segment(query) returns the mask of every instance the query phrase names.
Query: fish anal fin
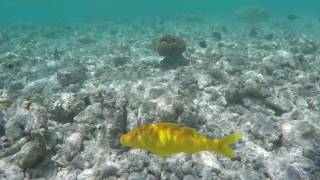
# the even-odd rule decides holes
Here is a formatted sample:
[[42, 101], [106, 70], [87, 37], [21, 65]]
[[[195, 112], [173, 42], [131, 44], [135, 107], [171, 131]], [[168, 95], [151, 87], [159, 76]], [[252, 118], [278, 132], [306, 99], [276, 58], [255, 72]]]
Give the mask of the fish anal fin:
[[167, 153], [155, 150], [151, 150], [150, 152], [156, 155], [163, 157], [168, 157], [172, 155], [169, 153]]

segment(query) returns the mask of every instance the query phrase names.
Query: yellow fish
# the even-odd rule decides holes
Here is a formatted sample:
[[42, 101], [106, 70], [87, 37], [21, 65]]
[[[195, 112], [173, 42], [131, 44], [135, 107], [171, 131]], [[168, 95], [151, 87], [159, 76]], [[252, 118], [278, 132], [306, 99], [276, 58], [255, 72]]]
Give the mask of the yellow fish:
[[242, 133], [238, 132], [227, 136], [221, 139], [212, 139], [205, 136], [199, 133], [194, 129], [188, 127], [184, 127], [178, 124], [172, 123], [156, 123], [154, 124], [144, 125], [140, 127], [135, 128], [126, 134], [122, 135], [120, 139], [121, 144], [134, 148], [144, 149], [160, 156], [167, 157], [173, 154], [183, 152], [189, 154], [196, 153], [202, 151], [213, 151], [221, 154], [229, 158], [233, 158], [236, 157], [236, 153], [229, 146], [242, 138]]

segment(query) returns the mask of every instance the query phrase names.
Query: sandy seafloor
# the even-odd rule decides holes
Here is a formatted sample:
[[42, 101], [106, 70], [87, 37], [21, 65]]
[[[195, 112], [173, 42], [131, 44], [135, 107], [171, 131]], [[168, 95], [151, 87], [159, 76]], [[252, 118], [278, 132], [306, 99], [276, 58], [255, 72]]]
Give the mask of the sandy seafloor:
[[[320, 179], [320, 55], [319, 51], [320, 23], [317, 19], [307, 18], [290, 21], [284, 17], [271, 19], [266, 22], [250, 24], [222, 18], [202, 16], [186, 17], [179, 16], [171, 18], [126, 18], [95, 20], [89, 19], [82, 22], [46, 24], [26, 23], [9, 23], [0, 25], [0, 161], [0, 179], [59, 179], [63, 180], [110, 179], [151, 180], [155, 179], [186, 180], [199, 179], [286, 180], [295, 180]], [[168, 158], [162, 158], [142, 150], [125, 148], [118, 143], [120, 135], [139, 125], [155, 122], [175, 122], [191, 127], [211, 137], [221, 137], [236, 131], [244, 132], [244, 138], [232, 147], [238, 152], [238, 158], [232, 160], [211, 152], [201, 152], [191, 156], [181, 153]], [[183, 55], [190, 61], [189, 65], [168, 69], [161, 68], [160, 62], [163, 58], [154, 49], [154, 45], [162, 34], [169, 34], [178, 36], [185, 40], [187, 48]], [[207, 47], [199, 47], [199, 41], [205, 41]], [[222, 40], [218, 39], [215, 32], [220, 33]], [[250, 32], [253, 27], [256, 32]]]

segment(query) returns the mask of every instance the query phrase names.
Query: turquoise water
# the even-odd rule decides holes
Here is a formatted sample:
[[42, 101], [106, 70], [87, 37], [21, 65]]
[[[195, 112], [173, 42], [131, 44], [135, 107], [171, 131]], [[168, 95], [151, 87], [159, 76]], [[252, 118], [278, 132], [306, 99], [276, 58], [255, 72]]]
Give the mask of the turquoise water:
[[302, 16], [311, 16], [320, 17], [320, 2], [316, 0], [300, 1], [302, 0], [284, 0], [280, 1], [274, 0], [267, 1], [263, 0], [239, 0], [235, 1], [215, 0], [132, 0], [52, 0], [0, 0], [0, 21], [53, 21], [70, 20], [88, 18], [101, 18], [119, 16], [164, 16], [188, 13], [202, 13], [216, 15], [227, 15], [242, 6], [260, 6], [265, 8], [274, 14], [283, 15], [290, 13], [296, 13]]

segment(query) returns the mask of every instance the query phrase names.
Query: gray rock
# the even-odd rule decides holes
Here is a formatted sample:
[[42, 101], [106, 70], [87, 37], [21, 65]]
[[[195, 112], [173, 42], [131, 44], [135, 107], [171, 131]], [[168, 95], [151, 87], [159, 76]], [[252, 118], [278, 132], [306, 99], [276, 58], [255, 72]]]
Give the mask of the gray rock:
[[184, 163], [183, 163], [181, 167], [183, 172], [185, 173], [183, 174], [188, 174], [189, 171], [189, 173], [192, 172], [192, 167], [193, 169], [192, 165], [193, 167], [193, 162], [192, 161], [188, 161]]
[[[192, 105], [188, 105], [178, 104], [176, 108], [179, 116], [177, 120], [177, 122], [186, 126], [193, 127], [198, 126], [200, 123], [200, 118], [199, 111], [197, 107], [191, 104]], [[178, 112], [182, 110], [182, 112], [180, 113]], [[179, 105], [181, 106], [179, 107], [178, 105]]]
[[46, 109], [42, 106], [36, 103], [32, 103], [29, 108], [28, 119], [28, 120], [26, 124], [25, 131], [33, 137], [35, 138], [39, 138], [43, 140], [46, 138], [48, 129], [47, 124], [48, 118], [48, 114]]
[[[312, 140], [316, 140], [320, 139], [320, 129], [319, 127], [308, 120], [298, 120], [300, 121], [285, 122], [282, 124], [283, 140], [283, 145], [287, 147], [294, 146], [300, 148], [305, 146], [306, 147], [312, 146]], [[290, 130], [287, 129], [290, 128]]]
[[162, 163], [161, 162], [160, 163], [158, 159], [151, 159], [148, 166], [148, 170], [149, 172], [157, 177], [159, 177], [161, 174], [162, 167]]
[[196, 174], [199, 176], [203, 177], [208, 176], [209, 173], [211, 176], [215, 173], [219, 174], [222, 170], [223, 172], [223, 168], [221, 164], [216, 157], [212, 152], [202, 152], [192, 156], [193, 160], [194, 163], [195, 161], [195, 169], [197, 172]]
[[308, 100], [308, 105], [310, 105], [310, 107], [316, 111], [320, 112], [320, 95], [317, 95], [317, 96], [310, 98], [309, 102]]
[[87, 70], [85, 66], [81, 65], [77, 65], [75, 66], [67, 67], [58, 71], [57, 74], [57, 79], [59, 83], [63, 86], [67, 86], [71, 84], [74, 84], [83, 82], [87, 77], [86, 72], [87, 74]]
[[165, 93], [166, 92], [164, 87], [158, 86], [154, 86], [156, 87], [151, 87], [148, 89], [147, 90], [147, 98], [151, 99], [155, 99], [159, 97]]
[[220, 97], [222, 97], [221, 91], [220, 93], [217, 89], [216, 90], [214, 86], [210, 86], [205, 88], [204, 87], [204, 91], [209, 94], [210, 94], [210, 100], [215, 101]]
[[248, 80], [235, 83], [231, 83], [227, 89], [225, 93], [225, 97], [227, 102], [230, 104], [236, 104], [243, 103], [243, 99], [246, 98], [256, 98], [263, 99], [269, 96], [269, 92], [267, 89], [265, 84], [262, 84], [252, 79], [248, 79]]
[[310, 159], [314, 163], [315, 167], [320, 167], [320, 139], [316, 139], [312, 141], [312, 146], [306, 147], [304, 148], [303, 153], [304, 157], [306, 157]]
[[176, 174], [172, 173], [170, 176], [169, 173], [167, 174], [169, 177], [168, 179], [167, 177], [163, 175], [162, 174], [161, 179], [177, 180], [180, 180], [182, 178], [179, 178]]
[[174, 106], [175, 105], [169, 104], [165, 105], [163, 105], [157, 106], [157, 110], [156, 110], [159, 117], [164, 121], [175, 121], [178, 117], [178, 113], [177, 115], [176, 110]]
[[157, 180], [157, 179], [154, 175], [148, 174], [145, 179], [148, 180]]
[[306, 37], [303, 37], [296, 39], [291, 42], [292, 46], [293, 44], [292, 51], [294, 51], [295, 53], [302, 52], [304, 54], [309, 54], [313, 53], [318, 50], [318, 46], [313, 40]]
[[[94, 163], [91, 162], [95, 160], [94, 156], [88, 156], [86, 153], [88, 152], [82, 153], [83, 152], [76, 154], [72, 160], [71, 159], [70, 166], [71, 166], [77, 169], [87, 169], [92, 167]], [[93, 169], [94, 171], [95, 173], [95, 169]]]
[[64, 145], [68, 150], [68, 151], [72, 153], [76, 153], [80, 152], [80, 151], [82, 147], [83, 138], [81, 134], [79, 133], [73, 133], [73, 134], [66, 138], [64, 144]]
[[190, 174], [192, 167], [191, 169], [192, 164], [189, 158], [190, 158], [185, 155], [181, 154], [177, 155], [176, 155], [171, 158], [167, 160], [168, 164], [166, 167], [170, 171], [176, 173], [174, 174], [180, 178], [184, 178], [182, 177], [186, 174]]
[[240, 84], [241, 86], [240, 90], [240, 94], [243, 94], [248, 97], [261, 98], [263, 98], [262, 99], [267, 97], [270, 95], [268, 82], [267, 81], [263, 75], [253, 71], [247, 71], [241, 78]]
[[[148, 156], [145, 154], [148, 152], [144, 151], [138, 151], [131, 150], [125, 160], [124, 160], [129, 171], [132, 172], [141, 172], [144, 170], [146, 163], [147, 165], [148, 160]], [[136, 153], [133, 153], [134, 152]]]
[[146, 175], [141, 173], [131, 173], [128, 178], [128, 180], [145, 180]]
[[298, 109], [294, 109], [291, 114], [291, 118], [294, 120], [303, 120], [305, 118], [306, 114], [302, 109], [296, 108]]
[[8, 93], [9, 91], [12, 95], [13, 92], [13, 94], [24, 88], [24, 83], [21, 81], [13, 81], [13, 83], [12, 81], [8, 87]]
[[255, 123], [252, 129], [252, 133], [256, 139], [262, 140], [261, 146], [265, 148], [267, 150], [271, 151], [274, 149], [280, 148], [282, 145], [282, 137], [283, 131], [282, 133], [281, 125], [278, 123], [279, 119], [273, 118], [267, 118], [262, 120], [260, 120]]
[[[272, 179], [276, 179], [278, 177], [281, 172], [283, 172], [283, 168], [281, 164], [276, 160], [273, 161], [263, 160], [263, 165], [262, 165], [264, 168], [263, 173], [264, 171], [265, 176], [272, 178]], [[258, 176], [260, 179], [262, 178]]]
[[[255, 171], [251, 168], [247, 168], [243, 167], [239, 169], [237, 169], [237, 170], [234, 174], [230, 173], [225, 173], [229, 175], [229, 177], [217, 178], [218, 179], [246, 179], [255, 180], [268, 179], [269, 176], [263, 171]], [[275, 175], [277, 176], [270, 176], [270, 178], [275, 178], [276, 180], [279, 176]]]
[[49, 82], [48, 78], [42, 78], [44, 79], [39, 79], [30, 83], [27, 84], [21, 91], [22, 94], [34, 94], [38, 93], [40, 94], [45, 87], [46, 86], [48, 85], [48, 80]]
[[28, 142], [28, 138], [26, 137], [22, 137], [24, 138], [20, 138], [17, 142], [11, 144], [10, 142], [6, 142], [9, 144], [3, 143], [3, 142], [5, 138], [1, 138], [1, 145], [0, 158], [2, 158], [6, 156], [11, 155], [19, 151], [22, 146]]
[[0, 87], [2, 90], [5, 86], [5, 83], [6, 81], [9, 77], [9, 75], [0, 75]]
[[286, 169], [286, 173], [285, 180], [301, 180], [305, 179], [303, 173], [301, 169], [293, 165], [290, 166]]
[[196, 77], [195, 77], [193, 73], [192, 72], [191, 74], [189, 69], [181, 68], [182, 69], [177, 69], [175, 74], [174, 81], [176, 81], [179, 85], [181, 89], [189, 89], [193, 87], [193, 86], [197, 86], [198, 81]]
[[106, 91], [105, 87], [99, 87], [99, 88], [92, 90], [90, 90], [90, 91], [85, 94], [87, 94], [87, 98], [89, 102], [89, 104], [94, 104], [103, 102], [103, 100], [106, 95]]
[[58, 151], [52, 159], [54, 161], [60, 165], [61, 166], [66, 166], [70, 164], [70, 163], [78, 153], [82, 150], [83, 146], [83, 136], [79, 133], [74, 133], [65, 139], [63, 144], [59, 147]]
[[115, 177], [117, 176], [111, 176], [106, 179], [108, 180], [126, 180], [127, 176]]
[[[138, 108], [138, 112], [137, 116], [135, 115], [132, 117], [129, 116], [129, 114], [128, 114], [128, 118], [129, 122], [128, 123], [128, 127], [130, 127], [130, 129], [137, 126], [138, 121], [134, 122], [136, 121], [129, 121], [132, 119], [139, 120], [140, 123], [143, 124], [149, 124], [155, 122], [157, 122], [156, 105], [156, 103], [152, 101], [143, 101], [145, 102], [141, 103], [140, 107]], [[134, 113], [134, 111], [131, 112]]]
[[212, 169], [210, 167], [206, 166], [205, 167], [201, 167], [201, 169], [198, 169], [199, 175], [200, 176], [202, 180], [211, 180], [218, 177], [217, 176], [213, 171], [212, 173]]
[[62, 133], [61, 133], [54, 128], [49, 128], [47, 133], [46, 142], [45, 140], [46, 147], [48, 150], [52, 150], [57, 144], [61, 144], [63, 141], [63, 137]]
[[103, 165], [99, 167], [96, 171], [96, 176], [102, 179], [109, 178], [107, 177], [113, 176], [117, 176], [119, 173], [119, 168], [113, 165], [107, 164], [103, 164]]
[[183, 111], [183, 102], [179, 100], [175, 100], [169, 97], [161, 97], [157, 100], [156, 109], [156, 113], [160, 118], [163, 121], [172, 121], [170, 122], [176, 121]]
[[4, 159], [0, 159], [0, 179], [7, 180], [21, 180], [25, 178], [25, 176], [23, 172], [21, 171], [20, 167], [15, 164], [9, 162], [7, 159], [3, 158]]
[[286, 67], [293, 68], [296, 66], [296, 62], [293, 55], [290, 52], [282, 50], [280, 50], [264, 58], [262, 63], [264, 67], [269, 73], [276, 69], [280, 69]]
[[265, 86], [257, 82], [248, 80], [244, 82], [240, 94], [243, 94], [250, 97], [260, 98], [264, 98], [268, 96], [270, 94]]
[[2, 137], [5, 133], [5, 126], [4, 128], [5, 124], [4, 114], [2, 110], [0, 110], [0, 137]]
[[242, 102], [243, 106], [247, 108], [252, 111], [256, 112], [260, 112], [265, 114], [274, 115], [274, 111], [269, 109], [267, 109], [265, 108], [265, 104], [263, 99], [253, 98], [246, 97], [242, 99]]
[[5, 133], [7, 138], [14, 140], [18, 139], [24, 136], [25, 134], [24, 129], [26, 124], [28, 120], [28, 111], [24, 109], [20, 109], [10, 118], [9, 118], [5, 125]]
[[33, 166], [37, 165], [43, 158], [46, 154], [47, 153], [46, 150], [45, 146], [37, 142], [32, 141], [27, 143], [22, 146], [19, 152], [14, 155], [13, 155], [12, 159], [17, 163], [17, 165], [23, 169], [31, 168]]
[[50, 177], [58, 172], [56, 166], [56, 165], [50, 158], [50, 154], [49, 156], [45, 156], [37, 165], [32, 167], [33, 168], [26, 169], [26, 170], [25, 174], [29, 177], [27, 178], [40, 179], [46, 177]]
[[45, 106], [47, 109], [49, 114], [49, 118], [52, 120], [59, 122], [65, 123], [66, 122], [71, 122], [75, 116], [85, 108], [85, 102], [78, 94], [72, 93], [62, 93], [60, 94], [56, 94], [52, 96], [45, 100]]
[[119, 148], [120, 146], [119, 138], [125, 131], [126, 133], [127, 123], [127, 118], [128, 110], [127, 112], [128, 102], [127, 97], [111, 93], [107, 95], [107, 99], [111, 102], [104, 102], [105, 106], [104, 110], [103, 111], [103, 115], [105, 120], [103, 124], [104, 128], [103, 134], [100, 136], [102, 136], [101, 143], [106, 145], [109, 148]]
[[60, 170], [55, 177], [58, 180], [62, 180], [66, 179], [71, 180], [77, 180], [77, 176], [79, 173], [80, 172], [76, 171], [70, 169], [64, 168]]
[[[5, 133], [8, 138], [12, 140], [18, 139], [22, 137], [23, 136], [28, 135], [32, 138], [39, 138], [43, 140], [44, 140], [46, 135], [47, 129], [47, 122], [48, 118], [46, 109], [40, 105], [36, 103], [32, 103], [30, 106], [28, 103], [30, 103], [26, 101], [22, 101], [19, 106], [12, 108], [12, 110], [8, 115], [9, 119], [6, 123], [5, 128]], [[27, 105], [25, 103], [27, 102]]]
[[88, 106], [76, 116], [74, 118], [75, 121], [79, 123], [96, 124], [100, 119], [100, 121], [104, 119], [103, 114], [103, 108], [101, 104], [102, 103], [97, 103]]
[[51, 78], [45, 77], [46, 78], [39, 79], [27, 84], [24, 87], [21, 91], [22, 94], [28, 96], [36, 94], [47, 94], [51, 92], [51, 87], [52, 89], [52, 91], [55, 87], [56, 89], [55, 84]]
[[177, 177], [173, 174], [175, 173], [170, 173], [166, 171], [162, 171], [161, 174], [160, 178], [161, 180], [165, 180], [170, 179], [171, 180], [172, 177], [172, 180], [177, 180], [175, 178]]
[[272, 96], [274, 97], [268, 97], [265, 101], [266, 105], [268, 106], [276, 112], [276, 115], [281, 115], [290, 111], [293, 109], [293, 106], [291, 102], [284, 97], [276, 97]]
[[241, 102], [241, 99], [245, 96], [242, 94], [240, 94], [240, 84], [237, 82], [233, 82], [229, 84], [225, 92], [225, 96], [226, 100], [229, 104], [237, 104]]
[[193, 177], [195, 176], [189, 175], [185, 175], [187, 176], [184, 176], [183, 180], [196, 180], [198, 178]]
[[121, 56], [120, 57], [116, 57], [112, 59], [113, 63], [116, 67], [126, 65], [124, 64], [130, 63], [131, 59], [129, 57]]
[[[304, 169], [313, 175], [314, 177], [320, 177], [320, 139], [314, 139], [316, 140], [312, 140], [312, 146], [305, 146], [303, 149], [303, 156], [308, 158], [309, 160], [313, 162], [313, 163], [308, 162], [308, 168], [302, 168]], [[315, 179], [317, 178], [313, 178]]]
[[91, 180], [92, 178], [92, 180], [96, 179], [96, 177], [93, 170], [91, 169], [86, 169], [82, 171], [81, 172], [78, 176], [77, 174], [77, 180], [89, 180], [87, 179]]
[[211, 69], [210, 68], [209, 74], [214, 78], [219, 81], [224, 81], [228, 79], [228, 73], [222, 69], [215, 67]]

